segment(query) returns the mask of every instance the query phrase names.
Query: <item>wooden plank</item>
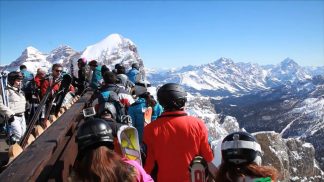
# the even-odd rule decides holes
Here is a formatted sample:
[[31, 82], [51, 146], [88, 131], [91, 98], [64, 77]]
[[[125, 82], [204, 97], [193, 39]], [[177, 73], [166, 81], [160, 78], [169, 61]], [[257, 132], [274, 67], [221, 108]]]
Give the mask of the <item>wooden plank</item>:
[[48, 176], [45, 174], [50, 174], [58, 159], [61, 155], [65, 149], [66, 144], [70, 141], [74, 133], [75, 122], [79, 123], [81, 119], [80, 116], [82, 110], [90, 98], [92, 93], [87, 93], [81, 98], [55, 122], [34, 142], [28, 147], [10, 164], [8, 168], [1, 173], [0, 176], [1, 181], [36, 181], [40, 177]]

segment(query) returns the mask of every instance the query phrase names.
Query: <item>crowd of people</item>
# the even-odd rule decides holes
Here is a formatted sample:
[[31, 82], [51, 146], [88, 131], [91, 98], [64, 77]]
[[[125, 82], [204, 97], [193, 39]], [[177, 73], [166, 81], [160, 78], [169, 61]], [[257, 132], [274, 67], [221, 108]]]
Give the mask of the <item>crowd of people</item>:
[[[73, 84], [68, 88], [70, 92], [79, 95], [83, 94], [88, 87], [94, 92], [91, 101], [97, 100], [95, 107], [96, 113], [95, 117], [85, 119], [84, 124], [79, 127], [76, 139], [78, 146], [78, 155], [75, 164], [76, 175], [72, 180], [79, 181], [165, 181], [190, 181], [189, 166], [192, 160], [197, 156], [202, 156], [209, 166], [215, 157], [222, 157], [222, 164], [215, 170], [208, 170], [214, 181], [276, 181], [279, 177], [278, 171], [272, 167], [261, 165], [261, 148], [254, 137], [250, 134], [245, 132], [230, 133], [222, 142], [222, 156], [214, 156], [208, 141], [208, 134], [206, 126], [202, 120], [187, 114], [185, 110], [187, 99], [187, 93], [181, 85], [174, 83], [168, 83], [157, 89], [157, 99], [149, 91], [151, 84], [141, 75], [139, 63], [132, 63], [131, 68], [127, 73], [125, 66], [117, 63], [111, 71], [107, 65], [101, 65], [95, 60], [88, 61], [81, 57], [77, 62], [78, 66], [78, 76], [73, 78]], [[58, 91], [60, 84], [56, 81], [62, 76], [63, 66], [59, 64], [54, 64], [49, 75], [44, 69], [39, 68], [35, 77], [26, 70], [26, 66], [21, 65], [21, 70], [8, 73], [8, 84], [7, 89], [9, 96], [9, 106], [5, 106], [1, 99], [0, 106], [0, 114], [7, 117], [13, 131], [9, 134], [13, 142], [19, 142], [26, 129], [25, 114], [27, 110], [26, 104], [31, 101], [35, 95], [40, 99], [43, 97], [48, 87], [55, 83], [59, 84], [54, 86], [51, 95]], [[131, 123], [138, 131], [138, 138], [142, 155], [143, 166], [136, 161], [127, 159], [120, 154], [116, 140], [116, 128], [126, 123], [123, 119], [125, 115], [130, 115]], [[149, 123], [145, 122], [145, 112], [148, 108], [152, 109]], [[31, 88], [30, 83], [34, 83], [32, 91], [28, 90]], [[88, 71], [92, 72], [91, 76]]]

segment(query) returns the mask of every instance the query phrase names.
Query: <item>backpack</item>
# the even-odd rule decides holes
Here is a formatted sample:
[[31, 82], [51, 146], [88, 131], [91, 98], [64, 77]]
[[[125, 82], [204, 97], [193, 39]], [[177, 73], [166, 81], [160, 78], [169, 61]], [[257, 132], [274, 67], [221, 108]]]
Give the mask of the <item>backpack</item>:
[[121, 121], [123, 116], [126, 115], [126, 109], [124, 105], [118, 100], [114, 99], [111, 98], [111, 94], [116, 92], [105, 90], [107, 91], [104, 91], [100, 92], [100, 95], [98, 99], [99, 107], [100, 108], [104, 108], [105, 102], [111, 102], [115, 106], [117, 113], [116, 120], [119, 124]]

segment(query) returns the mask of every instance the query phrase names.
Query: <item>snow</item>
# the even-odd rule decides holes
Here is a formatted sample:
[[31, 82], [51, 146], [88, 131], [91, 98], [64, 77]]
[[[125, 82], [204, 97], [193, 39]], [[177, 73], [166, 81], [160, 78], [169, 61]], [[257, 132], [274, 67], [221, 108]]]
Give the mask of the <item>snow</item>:
[[312, 144], [310, 143], [304, 143], [302, 146], [306, 148], [314, 148]]
[[298, 153], [297, 151], [291, 151], [291, 155], [297, 160], [301, 160], [302, 158]]
[[93, 59], [97, 60], [101, 57], [103, 53], [110, 54], [111, 54], [119, 48], [124, 42], [123, 43], [123, 38], [121, 35], [117, 34], [111, 34], [109, 36], [97, 43], [89, 46], [87, 47], [86, 48], [82, 54], [81, 57], [85, 57], [88, 60], [93, 60]]

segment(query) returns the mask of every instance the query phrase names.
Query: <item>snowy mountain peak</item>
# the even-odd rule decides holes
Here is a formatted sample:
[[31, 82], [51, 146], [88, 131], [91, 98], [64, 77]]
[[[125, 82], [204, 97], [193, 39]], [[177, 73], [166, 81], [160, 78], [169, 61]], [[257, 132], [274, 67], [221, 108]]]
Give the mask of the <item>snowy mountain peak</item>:
[[28, 57], [37, 57], [37, 55], [41, 55], [42, 53], [37, 49], [31, 46], [28, 47], [23, 51], [21, 56]]
[[68, 50], [73, 49], [69, 46], [65, 45], [59, 45], [58, 47], [51, 51], [51, 53], [54, 52], [58, 52], [64, 50]]
[[127, 68], [129, 68], [132, 63], [137, 62], [139, 63], [140, 67], [143, 67], [143, 62], [140, 57], [137, 51], [136, 45], [131, 41], [118, 34], [112, 34], [95, 44], [88, 46], [83, 52], [81, 56], [82, 57], [86, 58], [88, 60], [96, 60], [100, 63], [102, 64], [106, 64], [108, 67], [113, 68], [115, 64], [120, 63], [121, 63]]
[[214, 63], [219, 66], [231, 65], [234, 64], [234, 61], [228, 58], [221, 57], [221, 58], [215, 61]]
[[51, 51], [49, 55], [46, 59], [49, 62], [53, 64], [58, 63], [65, 65], [72, 59], [77, 59], [79, 55], [79, 53], [70, 47], [66, 45], [60, 45], [60, 46]]
[[290, 59], [289, 57], [287, 58], [280, 63], [281, 67], [281, 68], [286, 69], [297, 68], [299, 67], [298, 63], [297, 63], [292, 59]]
[[119, 45], [123, 43], [123, 39], [124, 39], [121, 35], [117, 34], [112, 34], [106, 37], [106, 38], [99, 42], [99, 44], [103, 44], [115, 46], [113, 45]]

